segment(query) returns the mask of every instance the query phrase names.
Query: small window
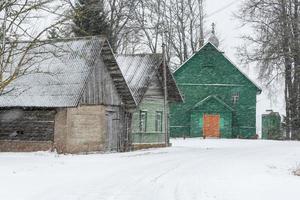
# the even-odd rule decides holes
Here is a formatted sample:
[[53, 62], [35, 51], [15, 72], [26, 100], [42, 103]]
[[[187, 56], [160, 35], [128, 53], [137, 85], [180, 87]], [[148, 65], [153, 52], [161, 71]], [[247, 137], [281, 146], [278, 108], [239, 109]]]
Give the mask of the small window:
[[146, 132], [147, 118], [147, 112], [145, 111], [140, 111], [140, 132]]
[[239, 101], [240, 94], [238, 91], [236, 94], [235, 92], [232, 96], [232, 100], [233, 104], [237, 104], [238, 100]]
[[162, 132], [162, 128], [163, 116], [163, 112], [159, 111], [156, 112], [155, 125], [155, 131], [158, 132]]

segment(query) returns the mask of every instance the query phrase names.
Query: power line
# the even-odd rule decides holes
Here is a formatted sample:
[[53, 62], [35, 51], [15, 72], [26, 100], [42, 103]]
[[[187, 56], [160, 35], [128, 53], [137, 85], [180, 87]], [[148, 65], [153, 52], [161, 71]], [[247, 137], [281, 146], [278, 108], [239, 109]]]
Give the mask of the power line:
[[206, 18], [212, 17], [214, 15], [220, 12], [221, 12], [231, 6], [234, 5], [234, 4], [240, 2], [236, 0], [233, 1], [221, 8], [213, 12], [206, 16]]

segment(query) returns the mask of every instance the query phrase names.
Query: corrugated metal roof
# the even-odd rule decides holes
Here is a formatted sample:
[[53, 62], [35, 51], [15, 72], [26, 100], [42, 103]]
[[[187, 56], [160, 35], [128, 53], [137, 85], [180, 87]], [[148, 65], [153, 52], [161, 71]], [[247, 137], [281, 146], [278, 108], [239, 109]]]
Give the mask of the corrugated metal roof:
[[[138, 105], [141, 102], [144, 95], [147, 90], [152, 79], [153, 75], [158, 73], [163, 77], [162, 54], [131, 54], [129, 55], [116, 55], [116, 59], [121, 70], [130, 89], [132, 94], [134, 97]], [[174, 101], [181, 101], [183, 100], [174, 78], [169, 68], [167, 68], [168, 99]]]
[[[95, 60], [99, 58], [102, 46], [105, 40], [105, 39], [97, 37], [92, 38], [84, 39], [85, 38], [71, 40], [53, 41], [30, 50], [30, 52], [25, 56], [28, 61], [23, 67], [25, 68], [30, 66], [30, 70], [34, 71], [15, 80], [6, 88], [6, 91], [11, 91], [0, 96], [0, 107], [73, 107], [77, 106], [83, 90], [84, 86]], [[19, 58], [15, 58], [15, 64]]]
[[152, 77], [157, 71], [157, 70], [161, 64], [162, 60], [162, 58], [160, 54], [134, 54], [130, 55], [116, 55], [116, 59], [119, 66], [131, 91], [131, 92], [134, 97], [137, 104], [139, 104], [141, 101], [148, 87]]

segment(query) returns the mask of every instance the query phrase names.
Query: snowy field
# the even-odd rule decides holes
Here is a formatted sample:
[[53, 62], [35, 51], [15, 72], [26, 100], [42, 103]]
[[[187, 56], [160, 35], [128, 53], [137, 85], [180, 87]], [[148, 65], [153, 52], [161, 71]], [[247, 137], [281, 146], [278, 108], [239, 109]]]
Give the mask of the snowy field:
[[58, 155], [54, 153], [43, 152], [31, 153], [0, 153], [0, 199], [7, 200], [144, 200], [256, 200], [300, 200], [300, 177], [292, 175], [293, 169], [300, 164], [300, 142], [290, 142], [239, 140], [209, 140], [193, 139], [183, 140], [172, 140], [173, 148], [155, 149], [135, 152], [94, 155]]

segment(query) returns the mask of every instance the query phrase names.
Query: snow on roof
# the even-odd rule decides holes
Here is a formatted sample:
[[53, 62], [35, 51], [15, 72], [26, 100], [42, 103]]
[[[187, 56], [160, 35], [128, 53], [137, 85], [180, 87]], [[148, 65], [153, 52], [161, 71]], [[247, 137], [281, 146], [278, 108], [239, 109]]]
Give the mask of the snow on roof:
[[[82, 38], [79, 39], [51, 41], [32, 49], [26, 54], [26, 58], [28, 61], [23, 67], [25, 68], [29, 66], [32, 73], [22, 76], [13, 81], [9, 86], [5, 88], [4, 94], [0, 96], [0, 107], [73, 107], [77, 106], [83, 90], [86, 81], [96, 59], [98, 59], [105, 39], [96, 37], [86, 39]], [[16, 63], [19, 59], [17, 56], [14, 63]], [[26, 43], [21, 44], [25, 45]]]
[[[162, 54], [128, 54], [126, 55], [116, 55], [117, 62], [133, 95], [135, 99], [138, 104], [141, 102], [143, 97], [149, 86], [153, 76], [158, 73], [163, 75], [162, 64]], [[172, 101], [178, 101], [180, 102], [184, 100], [177, 86], [174, 78], [169, 68], [167, 70], [168, 99]]]
[[131, 54], [129, 55], [116, 55], [116, 59], [119, 66], [131, 91], [137, 103], [140, 103], [148, 87], [152, 77], [156, 72], [162, 61], [162, 58], [160, 54]]

